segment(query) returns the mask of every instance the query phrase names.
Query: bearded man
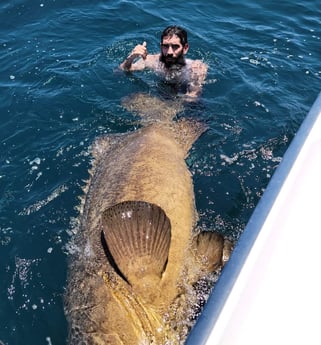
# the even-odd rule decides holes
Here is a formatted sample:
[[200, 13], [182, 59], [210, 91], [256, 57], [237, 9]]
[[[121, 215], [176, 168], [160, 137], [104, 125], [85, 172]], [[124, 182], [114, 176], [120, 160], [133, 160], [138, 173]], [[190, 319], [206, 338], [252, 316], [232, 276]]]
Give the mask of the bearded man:
[[200, 60], [196, 60], [186, 59], [185, 56], [189, 50], [189, 46], [187, 38], [187, 32], [179, 26], [168, 26], [163, 32], [161, 36], [160, 53], [156, 54], [149, 54], [147, 50], [146, 41], [136, 46], [125, 60], [120, 66], [121, 69], [127, 71], [140, 71], [145, 69], [149, 69], [154, 71], [168, 83], [177, 86], [177, 90], [184, 90], [184, 95], [187, 100], [195, 100], [201, 93], [203, 84], [206, 78], [208, 66]]

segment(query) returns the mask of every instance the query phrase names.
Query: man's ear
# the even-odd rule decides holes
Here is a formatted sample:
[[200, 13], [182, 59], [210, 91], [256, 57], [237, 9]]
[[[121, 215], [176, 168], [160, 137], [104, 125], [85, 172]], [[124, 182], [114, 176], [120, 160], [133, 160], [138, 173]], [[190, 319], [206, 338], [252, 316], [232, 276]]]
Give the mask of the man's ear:
[[183, 53], [186, 54], [188, 52], [189, 48], [189, 44], [187, 43], [186, 43], [183, 49]]

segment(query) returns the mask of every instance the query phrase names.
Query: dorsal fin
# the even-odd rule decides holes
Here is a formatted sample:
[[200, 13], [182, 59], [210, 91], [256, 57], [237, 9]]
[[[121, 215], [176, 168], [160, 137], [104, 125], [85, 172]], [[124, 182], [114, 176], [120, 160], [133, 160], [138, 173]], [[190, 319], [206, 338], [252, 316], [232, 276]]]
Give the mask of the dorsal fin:
[[104, 236], [109, 250], [118, 268], [130, 284], [134, 285], [145, 276], [158, 276], [160, 279], [167, 262], [171, 238], [171, 227], [170, 222], [164, 211], [156, 205], [141, 201], [125, 201], [109, 208], [103, 213], [102, 220]]
[[181, 118], [177, 122], [173, 122], [172, 126], [175, 133], [176, 140], [183, 148], [186, 153], [187, 154], [190, 149], [195, 141], [207, 130], [207, 126], [203, 123], [193, 119]]
[[124, 97], [122, 100], [122, 106], [126, 108], [129, 111], [140, 116], [142, 119], [148, 123], [152, 122], [161, 121], [170, 122], [177, 114], [183, 110], [182, 103], [177, 101], [163, 100], [153, 96], [147, 94], [141, 93], [137, 93], [129, 96]]

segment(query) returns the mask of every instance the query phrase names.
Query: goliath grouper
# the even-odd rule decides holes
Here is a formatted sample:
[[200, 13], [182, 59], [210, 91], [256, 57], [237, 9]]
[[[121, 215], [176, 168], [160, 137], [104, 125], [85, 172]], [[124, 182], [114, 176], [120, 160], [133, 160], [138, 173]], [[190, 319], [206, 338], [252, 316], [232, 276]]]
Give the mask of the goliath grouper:
[[197, 303], [193, 287], [200, 278], [220, 268], [226, 259], [230, 243], [214, 232], [204, 232], [197, 234], [196, 223], [198, 218], [195, 205], [192, 178], [184, 160], [193, 143], [205, 129], [203, 125], [195, 121], [185, 119], [173, 120], [177, 112], [181, 110], [180, 105], [143, 94], [137, 94], [124, 100], [123, 106], [142, 117], [142, 127], [134, 132], [99, 138], [93, 146], [93, 166], [90, 179], [87, 184], [79, 218], [79, 228], [74, 240], [74, 251], [70, 256], [68, 283], [65, 299], [65, 310], [69, 326], [69, 345], [101, 345], [105, 344], [144, 345], [182, 344], [186, 337], [187, 312]]

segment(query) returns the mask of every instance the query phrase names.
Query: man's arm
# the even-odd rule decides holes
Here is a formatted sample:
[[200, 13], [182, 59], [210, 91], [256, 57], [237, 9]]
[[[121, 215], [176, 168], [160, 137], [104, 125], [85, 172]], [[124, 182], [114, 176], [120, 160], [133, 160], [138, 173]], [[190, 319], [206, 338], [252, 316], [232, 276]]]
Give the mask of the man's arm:
[[[145, 66], [144, 60], [146, 59], [148, 53], [147, 52], [146, 42], [142, 42], [144, 43], [141, 45], [137, 45], [132, 51], [128, 57], [121, 63], [119, 67], [123, 70], [130, 71], [138, 70], [142, 70], [146, 67]], [[140, 59], [134, 63], [134, 61], [138, 58], [142, 58]]]
[[197, 98], [201, 94], [202, 90], [202, 86], [204, 83], [207, 75], [208, 65], [199, 60], [195, 60], [192, 64], [191, 69], [190, 81], [189, 81], [186, 94], [187, 97], [193, 99]]

